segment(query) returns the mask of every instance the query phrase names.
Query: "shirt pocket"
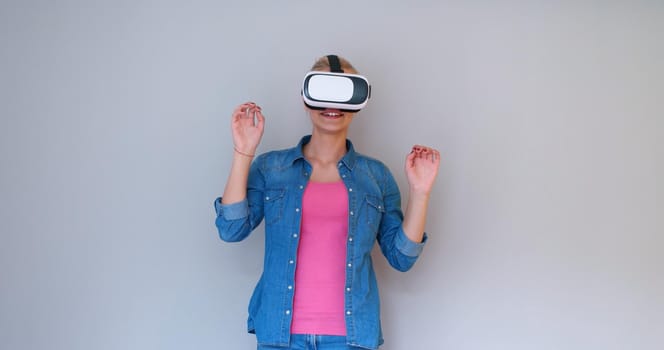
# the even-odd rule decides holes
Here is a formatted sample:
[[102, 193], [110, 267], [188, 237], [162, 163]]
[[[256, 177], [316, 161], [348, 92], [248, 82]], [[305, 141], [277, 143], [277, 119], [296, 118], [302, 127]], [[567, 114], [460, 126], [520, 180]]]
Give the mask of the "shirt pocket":
[[366, 216], [365, 220], [372, 231], [373, 232], [377, 232], [383, 215], [385, 211], [383, 201], [381, 197], [370, 195], [366, 195], [365, 199], [365, 203], [366, 211], [365, 209]]
[[268, 189], [264, 191], [264, 212], [265, 222], [268, 224], [272, 224], [280, 220], [283, 214], [283, 211], [285, 199], [285, 189]]

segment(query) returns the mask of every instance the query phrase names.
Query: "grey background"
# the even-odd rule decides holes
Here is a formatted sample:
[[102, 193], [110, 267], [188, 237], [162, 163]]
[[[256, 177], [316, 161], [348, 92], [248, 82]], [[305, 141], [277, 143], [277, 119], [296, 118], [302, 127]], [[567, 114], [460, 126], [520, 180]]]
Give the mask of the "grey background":
[[298, 95], [301, 79], [316, 57], [332, 52], [348, 57], [374, 84], [373, 99], [352, 124], [351, 137], [359, 151], [384, 160], [404, 190], [403, 158], [415, 142], [440, 148], [444, 159], [431, 202], [427, 229], [431, 239], [416, 267], [405, 275], [390, 269], [379, 254], [376, 260], [382, 296], [385, 349], [662, 349], [664, 345], [664, 216], [662, 203], [664, 91], [664, 4], [659, 1], [590, 2], [586, 1], [437, 2], [329, 1], [256, 2], [252, 1], [3, 1], [0, 6], [0, 231], [0, 349], [253, 349], [255, 338], [245, 333], [246, 306], [262, 265], [262, 230], [240, 244], [225, 244], [217, 238], [212, 201], [222, 192], [232, 156], [229, 121], [232, 108], [248, 99], [261, 103], [268, 120], [260, 151], [292, 146], [311, 129]]

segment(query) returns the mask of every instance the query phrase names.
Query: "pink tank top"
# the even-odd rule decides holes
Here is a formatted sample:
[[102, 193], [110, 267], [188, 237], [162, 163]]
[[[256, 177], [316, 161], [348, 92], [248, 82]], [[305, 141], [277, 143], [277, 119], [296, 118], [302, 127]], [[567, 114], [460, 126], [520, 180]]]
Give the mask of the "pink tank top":
[[309, 182], [303, 194], [303, 206], [300, 239], [297, 255], [297, 264], [295, 276], [295, 286], [291, 334], [346, 335], [344, 312], [344, 296], [346, 253], [346, 242], [348, 226], [348, 197], [344, 183], [339, 181], [330, 183]]

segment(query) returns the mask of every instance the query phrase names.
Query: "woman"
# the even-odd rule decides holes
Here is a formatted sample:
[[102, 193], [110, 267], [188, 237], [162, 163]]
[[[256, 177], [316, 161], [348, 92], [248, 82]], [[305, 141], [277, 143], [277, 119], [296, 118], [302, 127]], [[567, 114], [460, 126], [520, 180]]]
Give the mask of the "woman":
[[[429, 196], [439, 167], [440, 155], [436, 149], [415, 145], [404, 161], [409, 187], [409, 195], [405, 217], [401, 210], [399, 189], [389, 170], [383, 163], [355, 152], [346, 135], [355, 113], [334, 109], [316, 110], [306, 107], [313, 126], [312, 134], [304, 137], [295, 148], [261, 154], [252, 162], [264, 130], [265, 119], [259, 106], [250, 101], [237, 107], [232, 116], [232, 131], [234, 146], [232, 166], [223, 195], [215, 201], [217, 227], [223, 241], [235, 242], [245, 238], [265, 218], [265, 247], [264, 270], [251, 298], [249, 308], [248, 331], [256, 334], [259, 349], [376, 349], [383, 343], [380, 322], [378, 290], [370, 253], [376, 239], [389, 263], [398, 270], [405, 271], [411, 268], [417, 259], [426, 240], [424, 230]], [[330, 71], [330, 58], [322, 57], [312, 66], [312, 71]], [[343, 58], [333, 56], [345, 73], [358, 73], [351, 64]]]

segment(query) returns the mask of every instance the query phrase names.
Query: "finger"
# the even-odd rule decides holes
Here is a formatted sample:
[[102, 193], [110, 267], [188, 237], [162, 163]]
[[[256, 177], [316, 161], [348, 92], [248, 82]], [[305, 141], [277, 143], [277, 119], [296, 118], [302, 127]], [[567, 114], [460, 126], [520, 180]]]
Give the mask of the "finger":
[[413, 158], [412, 163], [413, 161], [413, 166], [415, 166], [417, 162], [423, 160], [427, 160], [428, 155], [428, 151], [426, 147], [419, 145], [417, 145], [413, 147]]
[[257, 105], [253, 102], [249, 101], [247, 102], [246, 102], [240, 105], [240, 106], [244, 108], [242, 109], [250, 108], [255, 106]]
[[260, 106], [253, 102], [247, 102], [246, 105], [248, 108], [257, 109], [263, 109]]
[[412, 167], [414, 164], [415, 159], [418, 157], [418, 154], [413, 150], [407, 155], [406, 160], [406, 166], [408, 167]]
[[433, 152], [433, 161], [436, 163], [440, 162], [441, 158], [440, 157], [440, 153], [439, 151], [434, 149]]
[[242, 110], [236, 112], [232, 117], [232, 124], [235, 125], [244, 124], [244, 123], [246, 119], [246, 110], [242, 109]]
[[418, 154], [418, 159], [426, 161], [431, 161], [431, 154], [429, 151], [425, 150], [424, 150], [419, 153]]
[[415, 145], [414, 147], [413, 145], [413, 150], [418, 156], [418, 158], [425, 160], [431, 160], [432, 155], [434, 150], [431, 148], [426, 146], [420, 145]]
[[248, 108], [247, 116], [247, 120], [250, 125], [252, 126], [256, 126], [257, 120], [257, 113], [260, 113], [260, 108], [259, 108], [255, 105]]
[[413, 150], [414, 149], [418, 150], [422, 152], [427, 151], [433, 151], [433, 148], [423, 145], [417, 144], [413, 146]]
[[422, 145], [415, 145], [414, 144], [413, 149], [420, 157], [421, 158], [432, 161], [436, 161], [436, 159], [440, 159], [440, 155], [438, 151], [436, 149]]
[[245, 103], [242, 104], [237, 106], [234, 110], [232, 114], [233, 117], [241, 115], [243, 113], [245, 113], [245, 110], [248, 105]]
[[258, 109], [256, 113], [256, 118], [257, 120], [256, 127], [262, 130], [264, 129], [265, 118], [260, 109]]
[[252, 107], [256, 106], [255, 103], [251, 102], [245, 102], [245, 103], [238, 105], [234, 110], [232, 116], [234, 120], [237, 116], [241, 117], [247, 117], [248, 112]]
[[425, 159], [429, 157], [431, 153], [430, 149], [426, 147], [422, 147], [418, 153], [420, 157], [421, 158]]

